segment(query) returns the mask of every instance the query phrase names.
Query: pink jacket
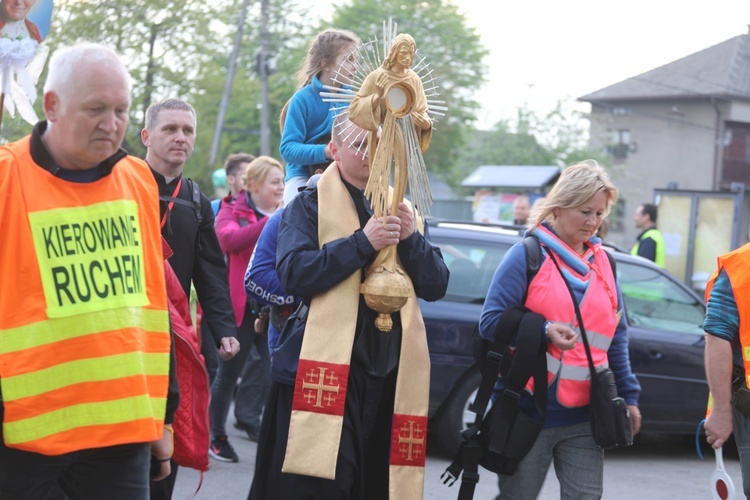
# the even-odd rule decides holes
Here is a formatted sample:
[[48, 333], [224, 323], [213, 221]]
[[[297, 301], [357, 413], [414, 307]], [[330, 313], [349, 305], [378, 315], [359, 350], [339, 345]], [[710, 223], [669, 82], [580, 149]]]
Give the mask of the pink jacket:
[[251, 256], [260, 234], [269, 217], [263, 216], [259, 219], [253, 207], [247, 203], [249, 197], [244, 190], [239, 193], [234, 201], [229, 196], [224, 198], [217, 216], [215, 228], [220, 245], [227, 257], [229, 286], [231, 299], [238, 327], [243, 320], [247, 299], [244, 287], [244, 276]]

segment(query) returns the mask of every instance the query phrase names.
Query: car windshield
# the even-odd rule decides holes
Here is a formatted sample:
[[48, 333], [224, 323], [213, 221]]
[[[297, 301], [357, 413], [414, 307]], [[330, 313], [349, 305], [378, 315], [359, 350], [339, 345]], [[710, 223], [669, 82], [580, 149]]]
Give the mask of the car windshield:
[[704, 335], [702, 327], [705, 314], [705, 306], [682, 288], [666, 274], [650, 267], [632, 263], [618, 262], [617, 267], [618, 278], [624, 298], [629, 325], [643, 328]]
[[448, 238], [433, 237], [433, 243], [440, 247], [446, 264], [451, 273], [446, 294], [446, 299], [458, 302], [483, 304], [493, 276], [500, 262], [510, 246], [507, 244]]

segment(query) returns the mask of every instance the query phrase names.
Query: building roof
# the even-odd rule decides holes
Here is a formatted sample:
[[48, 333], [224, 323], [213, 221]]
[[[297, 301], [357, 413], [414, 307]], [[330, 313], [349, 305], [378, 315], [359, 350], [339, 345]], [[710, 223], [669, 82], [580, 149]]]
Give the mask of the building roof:
[[480, 166], [460, 184], [464, 187], [479, 188], [504, 188], [531, 191], [538, 191], [557, 180], [561, 172], [560, 166], [505, 166]]
[[450, 185], [433, 172], [428, 172], [428, 180], [430, 185], [432, 196], [434, 200], [449, 200], [459, 198], [454, 194]]
[[665, 99], [676, 99], [718, 97], [728, 99], [750, 99], [750, 34], [737, 36], [718, 44], [652, 70], [580, 97], [580, 101], [590, 102]]

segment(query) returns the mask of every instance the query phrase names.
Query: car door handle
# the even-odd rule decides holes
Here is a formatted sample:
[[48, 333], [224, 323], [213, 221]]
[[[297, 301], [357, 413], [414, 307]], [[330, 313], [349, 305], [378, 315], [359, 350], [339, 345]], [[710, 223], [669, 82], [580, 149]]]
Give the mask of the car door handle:
[[662, 352], [661, 345], [657, 344], [648, 344], [647, 347], [647, 351], [650, 357], [654, 359], [661, 359], [664, 357]]

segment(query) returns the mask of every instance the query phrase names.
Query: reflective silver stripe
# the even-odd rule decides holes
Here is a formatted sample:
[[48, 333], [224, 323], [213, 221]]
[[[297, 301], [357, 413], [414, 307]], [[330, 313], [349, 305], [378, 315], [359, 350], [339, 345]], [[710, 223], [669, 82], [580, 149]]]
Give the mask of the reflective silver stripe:
[[[612, 342], [612, 337], [596, 332], [591, 331], [587, 331], [587, 337], [590, 347], [591, 347], [605, 351], [607, 351], [610, 346]], [[580, 328], [576, 327], [575, 332], [580, 336]]]
[[[585, 381], [590, 379], [590, 370], [588, 366], [577, 366], [563, 365], [560, 360], [547, 353], [547, 365], [548, 371], [555, 377], [563, 379]], [[604, 367], [608, 367], [608, 363], [604, 363], [598, 366]]]
[[560, 378], [562, 379], [582, 381], [586, 381], [590, 379], [590, 370], [588, 366], [577, 366], [563, 365], [560, 372]]
[[[577, 366], [563, 365], [561, 369], [559, 377], [563, 379], [581, 381], [585, 381], [590, 380], [590, 370], [588, 366]], [[606, 363], [598, 366], [603, 367], [607, 367], [608, 365]]]
[[556, 377], [561, 367], [561, 361], [550, 354], [548, 352], [546, 356], [547, 358], [547, 364], [548, 372], [552, 373]]
[[596, 332], [587, 331], [587, 336], [589, 343], [590, 347], [599, 349], [603, 351], [607, 351], [610, 346], [612, 342], [612, 337]]

